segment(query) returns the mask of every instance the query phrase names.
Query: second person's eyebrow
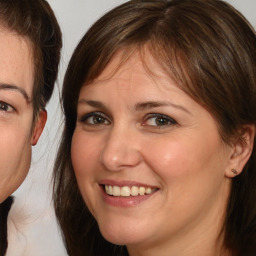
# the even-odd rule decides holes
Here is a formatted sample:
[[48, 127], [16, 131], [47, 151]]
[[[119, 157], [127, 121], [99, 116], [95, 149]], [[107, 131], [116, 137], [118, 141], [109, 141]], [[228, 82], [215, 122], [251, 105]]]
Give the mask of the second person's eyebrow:
[[11, 90], [16, 91], [22, 94], [22, 95], [28, 103], [31, 102], [31, 98], [28, 95], [26, 91], [22, 88], [15, 85], [3, 83], [0, 83], [0, 90]]

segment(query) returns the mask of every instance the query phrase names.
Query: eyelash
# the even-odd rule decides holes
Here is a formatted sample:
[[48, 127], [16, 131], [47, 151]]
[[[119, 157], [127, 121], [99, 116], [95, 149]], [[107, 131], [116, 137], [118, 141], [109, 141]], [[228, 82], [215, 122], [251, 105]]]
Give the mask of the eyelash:
[[[174, 119], [168, 116], [163, 114], [154, 113], [146, 116], [146, 117], [142, 123], [142, 126], [147, 126], [157, 128], [162, 128], [173, 125], [176, 125], [177, 123]], [[87, 125], [92, 125], [90, 126], [97, 125], [109, 125], [111, 122], [103, 113], [99, 112], [91, 112], [87, 114], [86, 114], [81, 117], [79, 121]], [[153, 124], [147, 124], [147, 123], [150, 119], [154, 119], [155, 125]], [[163, 122], [157, 124], [157, 120], [158, 118], [158, 122]]]
[[[146, 125], [151, 127], [162, 128], [172, 125], [176, 125], [177, 123], [174, 119], [166, 115], [162, 114], [155, 113], [153, 114], [149, 114], [146, 118], [146, 119], [143, 123], [142, 125], [145, 126], [146, 126]], [[153, 121], [157, 124], [155, 125], [149, 124], [149, 125], [145, 123], [147, 122], [151, 119], [155, 118], [155, 121]], [[158, 124], [156, 123], [157, 119], [158, 119], [164, 122], [163, 124]]]
[[9, 112], [15, 111], [15, 108], [13, 107], [9, 104], [2, 101], [0, 101], [0, 111]]
[[[79, 121], [87, 125], [106, 125], [105, 123], [107, 120], [107, 124], [111, 124], [110, 123], [109, 119], [102, 113], [100, 112], [91, 112], [87, 114], [86, 114], [81, 117]], [[102, 119], [104, 123], [89, 123], [89, 121], [88, 121], [91, 117], [93, 122], [94, 120], [95, 122], [95, 118], [100, 118]]]

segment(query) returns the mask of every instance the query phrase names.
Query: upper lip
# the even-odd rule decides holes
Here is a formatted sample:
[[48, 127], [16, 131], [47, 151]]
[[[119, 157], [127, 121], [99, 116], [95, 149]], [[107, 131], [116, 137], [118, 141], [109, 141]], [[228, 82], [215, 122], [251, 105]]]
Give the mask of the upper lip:
[[114, 180], [104, 179], [99, 182], [100, 185], [106, 185], [117, 186], [121, 187], [126, 186], [132, 187], [133, 186], [144, 187], [153, 188], [157, 188], [158, 190], [158, 187], [154, 185], [147, 184], [135, 181], [125, 180], [120, 181]]

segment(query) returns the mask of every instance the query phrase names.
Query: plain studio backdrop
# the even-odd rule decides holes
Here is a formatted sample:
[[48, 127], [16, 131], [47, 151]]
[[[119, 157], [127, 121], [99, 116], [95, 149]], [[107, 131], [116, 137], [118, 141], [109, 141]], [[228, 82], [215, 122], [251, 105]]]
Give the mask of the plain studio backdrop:
[[[48, 0], [55, 13], [61, 27], [63, 35], [63, 46], [59, 77], [53, 97], [47, 107], [48, 115], [48, 122], [38, 144], [33, 149], [33, 154], [31, 168], [26, 180], [18, 190], [14, 193], [15, 201], [10, 213], [9, 224], [9, 248], [6, 256], [63, 256], [67, 255], [64, 248], [59, 230], [57, 226], [54, 214], [51, 196], [51, 182], [53, 165], [62, 128], [62, 119], [59, 102], [59, 94], [68, 62], [75, 47], [83, 35], [87, 30], [101, 15], [115, 6], [124, 2], [123, 0]], [[256, 0], [229, 0], [229, 2], [244, 14], [254, 27], [256, 27]]]

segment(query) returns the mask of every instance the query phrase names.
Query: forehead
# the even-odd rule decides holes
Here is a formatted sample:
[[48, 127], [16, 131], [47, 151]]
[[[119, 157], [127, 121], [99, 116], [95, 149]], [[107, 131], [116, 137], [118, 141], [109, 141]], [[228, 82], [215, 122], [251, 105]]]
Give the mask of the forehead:
[[0, 26], [0, 83], [14, 85], [24, 90], [31, 98], [32, 94], [34, 75], [34, 67], [32, 57], [32, 48], [31, 44], [27, 38], [18, 35]]
[[[176, 98], [176, 101], [182, 101], [190, 97], [183, 92], [169, 74], [163, 71], [162, 67], [155, 61], [151, 54], [143, 54], [143, 57], [139, 52], [135, 52], [127, 58], [122, 52], [114, 57], [99, 76], [92, 82], [84, 85], [81, 89], [80, 94], [80, 98], [95, 98], [105, 102], [111, 99], [115, 98], [115, 102], [121, 101], [126, 102], [135, 103], [139, 101], [156, 101], [174, 99]], [[192, 98], [188, 100], [192, 103]]]
[[91, 85], [95, 84], [104, 83], [113, 78], [118, 78], [117, 77], [130, 80], [132, 76], [139, 72], [143, 73], [153, 80], [157, 80], [159, 77], [163, 77], [173, 80], [171, 72], [165, 72], [164, 69], [155, 58], [150, 51], [146, 45], [141, 47], [127, 47], [116, 52], [109, 62], [104, 68], [101, 73], [90, 81], [86, 81], [83, 85]]

